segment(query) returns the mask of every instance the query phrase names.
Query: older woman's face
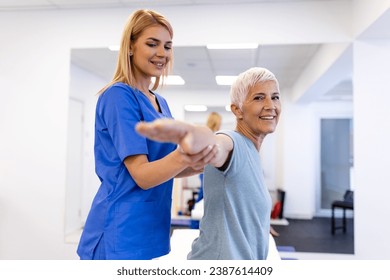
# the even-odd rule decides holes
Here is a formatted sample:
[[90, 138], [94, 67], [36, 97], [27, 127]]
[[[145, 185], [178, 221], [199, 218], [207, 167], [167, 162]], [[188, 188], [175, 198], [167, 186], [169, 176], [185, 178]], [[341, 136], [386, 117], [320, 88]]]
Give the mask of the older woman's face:
[[276, 81], [265, 81], [257, 84], [251, 88], [242, 106], [242, 120], [246, 127], [252, 133], [256, 135], [265, 135], [274, 132], [276, 128], [281, 110], [280, 95]]

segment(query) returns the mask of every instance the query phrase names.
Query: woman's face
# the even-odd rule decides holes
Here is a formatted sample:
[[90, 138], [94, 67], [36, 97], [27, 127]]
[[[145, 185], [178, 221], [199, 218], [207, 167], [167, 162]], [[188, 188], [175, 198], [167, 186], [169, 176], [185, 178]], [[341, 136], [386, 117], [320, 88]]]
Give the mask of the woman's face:
[[135, 76], [139, 78], [143, 77], [149, 79], [152, 77], [160, 77], [163, 73], [163, 72], [171, 58], [172, 52], [172, 39], [167, 29], [160, 25], [156, 25], [148, 28], [143, 31], [141, 35], [134, 43], [131, 49], [133, 53], [132, 59], [135, 73]]
[[281, 109], [280, 96], [277, 84], [275, 81], [267, 81], [258, 83], [250, 89], [248, 94], [242, 106], [240, 123], [243, 125], [248, 132], [254, 135], [266, 135], [275, 131], [278, 122]]

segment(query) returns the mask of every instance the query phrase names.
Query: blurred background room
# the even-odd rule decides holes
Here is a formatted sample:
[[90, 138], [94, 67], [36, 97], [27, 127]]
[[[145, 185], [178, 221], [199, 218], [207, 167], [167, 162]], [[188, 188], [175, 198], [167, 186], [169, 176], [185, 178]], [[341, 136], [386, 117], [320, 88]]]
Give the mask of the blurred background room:
[[[76, 248], [92, 199], [99, 185], [94, 169], [93, 147], [94, 115], [97, 93], [113, 76], [122, 27], [131, 11], [141, 8], [153, 9], [165, 15], [174, 27], [174, 67], [168, 84], [156, 90], [168, 100], [175, 119], [204, 124], [209, 113], [215, 111], [222, 115], [222, 128], [235, 128], [233, 114], [226, 109], [229, 104], [229, 78], [253, 66], [265, 67], [274, 72], [280, 83], [283, 110], [277, 131], [265, 139], [261, 153], [266, 181], [275, 204], [280, 201], [279, 190], [283, 191], [283, 205], [279, 204], [273, 225], [279, 236], [274, 237], [282, 257], [297, 259], [390, 259], [390, 224], [385, 214], [390, 212], [389, 196], [390, 126], [387, 121], [390, 101], [390, 1], [374, 0], [252, 0], [169, 0], [153, 1], [119, 0], [0, 0], [0, 131], [0, 260], [57, 259], [77, 259]], [[200, 186], [199, 178], [195, 176], [185, 179], [176, 179], [172, 206], [173, 229], [191, 228], [191, 214], [187, 202], [196, 196]], [[331, 230], [332, 202], [342, 199], [347, 190], [353, 191], [353, 209], [346, 210], [346, 229]], [[342, 209], [335, 208], [336, 225], [342, 225]]]

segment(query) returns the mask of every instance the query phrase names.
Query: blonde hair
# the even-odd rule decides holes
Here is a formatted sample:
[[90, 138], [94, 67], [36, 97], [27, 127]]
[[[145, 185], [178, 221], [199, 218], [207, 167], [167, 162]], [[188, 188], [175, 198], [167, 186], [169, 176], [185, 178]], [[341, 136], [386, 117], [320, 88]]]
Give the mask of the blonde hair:
[[241, 109], [244, 101], [247, 96], [249, 89], [255, 85], [255, 84], [267, 81], [275, 81], [279, 89], [279, 83], [275, 76], [272, 72], [265, 68], [257, 67], [253, 67], [240, 74], [237, 78], [233, 83], [231, 87], [230, 94], [231, 103], [237, 105]]
[[[118, 82], [122, 82], [131, 86], [135, 86], [134, 70], [130, 54], [130, 48], [141, 35], [144, 30], [153, 26], [160, 25], [166, 28], [172, 39], [173, 37], [173, 31], [172, 27], [166, 18], [162, 15], [154, 11], [145, 9], [141, 9], [136, 11], [130, 15], [125, 25], [122, 35], [120, 47], [118, 54], [116, 69], [112, 81], [103, 88], [99, 93], [103, 92], [114, 83]], [[172, 58], [168, 63], [168, 67], [164, 69], [163, 76], [167, 76], [172, 67]], [[159, 85], [160, 81], [160, 77], [157, 77], [152, 88], [154, 91]]]
[[206, 125], [214, 132], [220, 129], [222, 118], [222, 116], [216, 112], [211, 112], [209, 116], [208, 117]]

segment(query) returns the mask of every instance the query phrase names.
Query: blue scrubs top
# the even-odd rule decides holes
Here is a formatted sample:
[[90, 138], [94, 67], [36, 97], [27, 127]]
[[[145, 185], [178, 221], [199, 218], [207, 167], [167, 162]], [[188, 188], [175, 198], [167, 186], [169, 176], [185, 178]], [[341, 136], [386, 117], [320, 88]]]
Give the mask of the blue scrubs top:
[[[77, 252], [81, 259], [93, 259], [97, 245], [104, 246], [106, 259], [150, 259], [167, 254], [170, 250], [170, 230], [172, 193], [173, 179], [148, 190], [144, 190], [137, 185], [126, 168], [123, 162], [126, 157], [133, 155], [146, 154], [149, 161], [155, 161], [164, 157], [176, 149], [176, 144], [156, 142], [139, 135], [135, 130], [135, 125], [140, 121], [152, 121], [158, 118], [172, 118], [166, 99], [155, 93], [161, 112], [156, 111], [148, 99], [142, 92], [123, 83], [116, 83], [109, 88], [99, 97], [96, 107], [95, 132], [95, 164], [96, 172], [101, 182], [100, 187], [94, 199], [82, 234]], [[101, 240], [105, 244], [98, 244]]]

